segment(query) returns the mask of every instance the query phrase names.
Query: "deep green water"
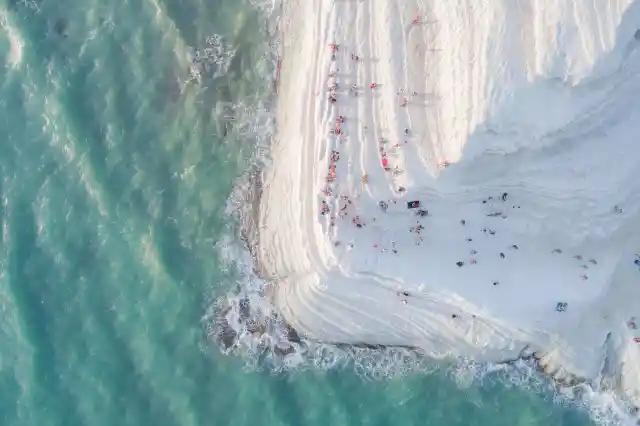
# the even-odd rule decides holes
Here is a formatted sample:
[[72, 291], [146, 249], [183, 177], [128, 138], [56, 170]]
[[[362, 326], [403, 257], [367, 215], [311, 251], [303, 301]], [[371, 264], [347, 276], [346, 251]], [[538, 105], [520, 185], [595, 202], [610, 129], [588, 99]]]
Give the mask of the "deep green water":
[[[236, 179], [247, 166], [256, 141], [245, 128], [229, 127], [224, 137], [222, 113], [229, 102], [253, 105], [270, 91], [263, 19], [244, 0], [161, 0], [108, 2], [67, 0], [0, 0], [0, 149], [2, 242], [0, 256], [0, 425], [94, 425], [318, 425], [487, 425], [585, 425], [591, 422], [583, 409], [554, 403], [552, 392], [509, 385], [497, 375], [465, 384], [443, 369], [386, 380], [365, 380], [350, 367], [327, 371], [316, 369], [278, 373], [242, 357], [224, 355], [206, 336], [206, 313], [214, 299], [234, 289], [239, 275], [221, 264], [217, 244], [228, 231], [224, 206]], [[207, 37], [218, 33], [236, 52], [224, 76], [214, 78], [215, 70], [204, 71], [200, 82], [191, 82], [187, 52], [208, 47]], [[238, 120], [254, 114], [237, 109]]]

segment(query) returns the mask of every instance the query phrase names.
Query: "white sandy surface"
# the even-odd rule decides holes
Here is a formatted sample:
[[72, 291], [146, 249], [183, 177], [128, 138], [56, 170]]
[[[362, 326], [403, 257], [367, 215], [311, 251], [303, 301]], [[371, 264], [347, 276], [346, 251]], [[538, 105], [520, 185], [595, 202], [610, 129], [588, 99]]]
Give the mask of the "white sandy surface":
[[[640, 268], [632, 263], [640, 249], [640, 102], [640, 41], [635, 40], [640, 4], [629, 0], [362, 0], [295, 0], [286, 4], [283, 19], [284, 44], [278, 101], [278, 133], [272, 149], [273, 165], [267, 170], [261, 207], [259, 259], [277, 308], [302, 335], [321, 341], [413, 346], [434, 357], [469, 356], [496, 362], [536, 351], [551, 372], [561, 367], [577, 376], [593, 378], [601, 372], [608, 344], [619, 355], [618, 369], [628, 393], [637, 395], [640, 344], [632, 341], [640, 332], [627, 324], [633, 316], [640, 320]], [[429, 214], [420, 218], [405, 203], [416, 199]], [[337, 84], [336, 103], [329, 102], [329, 85]], [[344, 116], [339, 135], [333, 134], [338, 116]], [[331, 162], [335, 163], [335, 180], [327, 182]], [[558, 301], [568, 304], [564, 312], [555, 311]], [[333, 60], [331, 43], [339, 44]], [[330, 212], [321, 215], [323, 200]], [[380, 200], [388, 204], [386, 212], [379, 207]]]

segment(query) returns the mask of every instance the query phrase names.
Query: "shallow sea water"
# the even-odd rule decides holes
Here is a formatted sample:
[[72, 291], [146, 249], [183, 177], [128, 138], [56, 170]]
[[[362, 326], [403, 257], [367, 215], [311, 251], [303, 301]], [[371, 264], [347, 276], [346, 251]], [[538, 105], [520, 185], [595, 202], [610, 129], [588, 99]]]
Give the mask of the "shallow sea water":
[[[445, 367], [384, 380], [368, 380], [349, 366], [327, 370], [309, 368], [279, 372], [244, 357], [225, 355], [207, 337], [207, 313], [214, 299], [235, 289], [239, 274], [221, 263], [218, 242], [227, 234], [231, 218], [225, 214], [225, 205], [237, 177], [247, 168], [256, 143], [251, 126], [237, 123], [258, 121], [259, 101], [269, 94], [269, 64], [263, 18], [244, 0], [164, 0], [111, 2], [60, 0], [0, 0], [0, 218], [2, 222], [0, 253], [0, 425], [334, 425], [584, 425], [592, 423], [584, 409], [554, 402], [554, 394], [543, 386], [513, 385], [499, 373], [477, 379], [461, 378]], [[208, 58], [200, 61], [200, 79], [192, 79], [190, 55], [197, 49]]]

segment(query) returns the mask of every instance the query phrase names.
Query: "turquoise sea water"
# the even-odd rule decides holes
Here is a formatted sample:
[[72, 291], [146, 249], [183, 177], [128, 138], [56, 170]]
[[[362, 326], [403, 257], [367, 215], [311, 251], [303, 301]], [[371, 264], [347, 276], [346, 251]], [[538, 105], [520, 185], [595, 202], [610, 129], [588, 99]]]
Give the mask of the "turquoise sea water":
[[[393, 378], [373, 380], [349, 365], [333, 369], [307, 368], [277, 372], [253, 356], [224, 355], [207, 336], [207, 314], [215, 298], [234, 291], [241, 276], [220, 261], [219, 241], [228, 234], [229, 217], [223, 212], [236, 178], [247, 168], [257, 140], [250, 126], [237, 123], [256, 119], [257, 103], [271, 91], [264, 20], [245, 0], [165, 0], [108, 2], [63, 0], [0, 0], [0, 149], [2, 242], [0, 256], [0, 425], [318, 425], [545, 425], [584, 425], [592, 423], [584, 408], [554, 402], [554, 394], [544, 386], [512, 385], [500, 372], [477, 379], [463, 368], [433, 366], [433, 372], [417, 371]], [[198, 49], [202, 59], [195, 69], [188, 56]]]

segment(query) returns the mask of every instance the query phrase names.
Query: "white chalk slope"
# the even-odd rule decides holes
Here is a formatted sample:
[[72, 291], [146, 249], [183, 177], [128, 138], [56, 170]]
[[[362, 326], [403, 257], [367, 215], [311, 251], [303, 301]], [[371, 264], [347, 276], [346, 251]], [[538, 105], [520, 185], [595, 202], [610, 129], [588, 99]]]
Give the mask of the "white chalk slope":
[[[640, 333], [626, 324], [632, 316], [640, 317], [640, 269], [632, 263], [640, 248], [640, 101], [640, 42], [634, 38], [640, 16], [640, 3], [629, 0], [429, 0], [303, 0], [288, 2], [283, 20], [284, 44], [278, 105], [278, 134], [261, 204], [260, 263], [271, 281], [273, 300], [288, 322], [305, 336], [322, 341], [416, 346], [433, 356], [471, 356], [492, 361], [517, 356], [525, 346], [547, 356], [544, 360], [582, 377], [597, 377], [606, 353], [616, 352], [627, 392], [638, 392], [639, 343], [632, 342]], [[406, 207], [406, 201], [418, 200], [430, 215], [421, 218]], [[345, 116], [340, 135], [333, 134], [337, 116]], [[329, 85], [337, 83], [336, 103], [329, 102]], [[335, 180], [327, 182], [330, 163], [336, 159]], [[557, 302], [567, 302], [566, 312], [556, 312]], [[340, 44], [333, 61], [331, 43]], [[380, 200], [389, 204], [386, 213], [379, 208]], [[323, 200], [331, 211], [321, 214]], [[384, 157], [390, 170], [381, 168]]]

